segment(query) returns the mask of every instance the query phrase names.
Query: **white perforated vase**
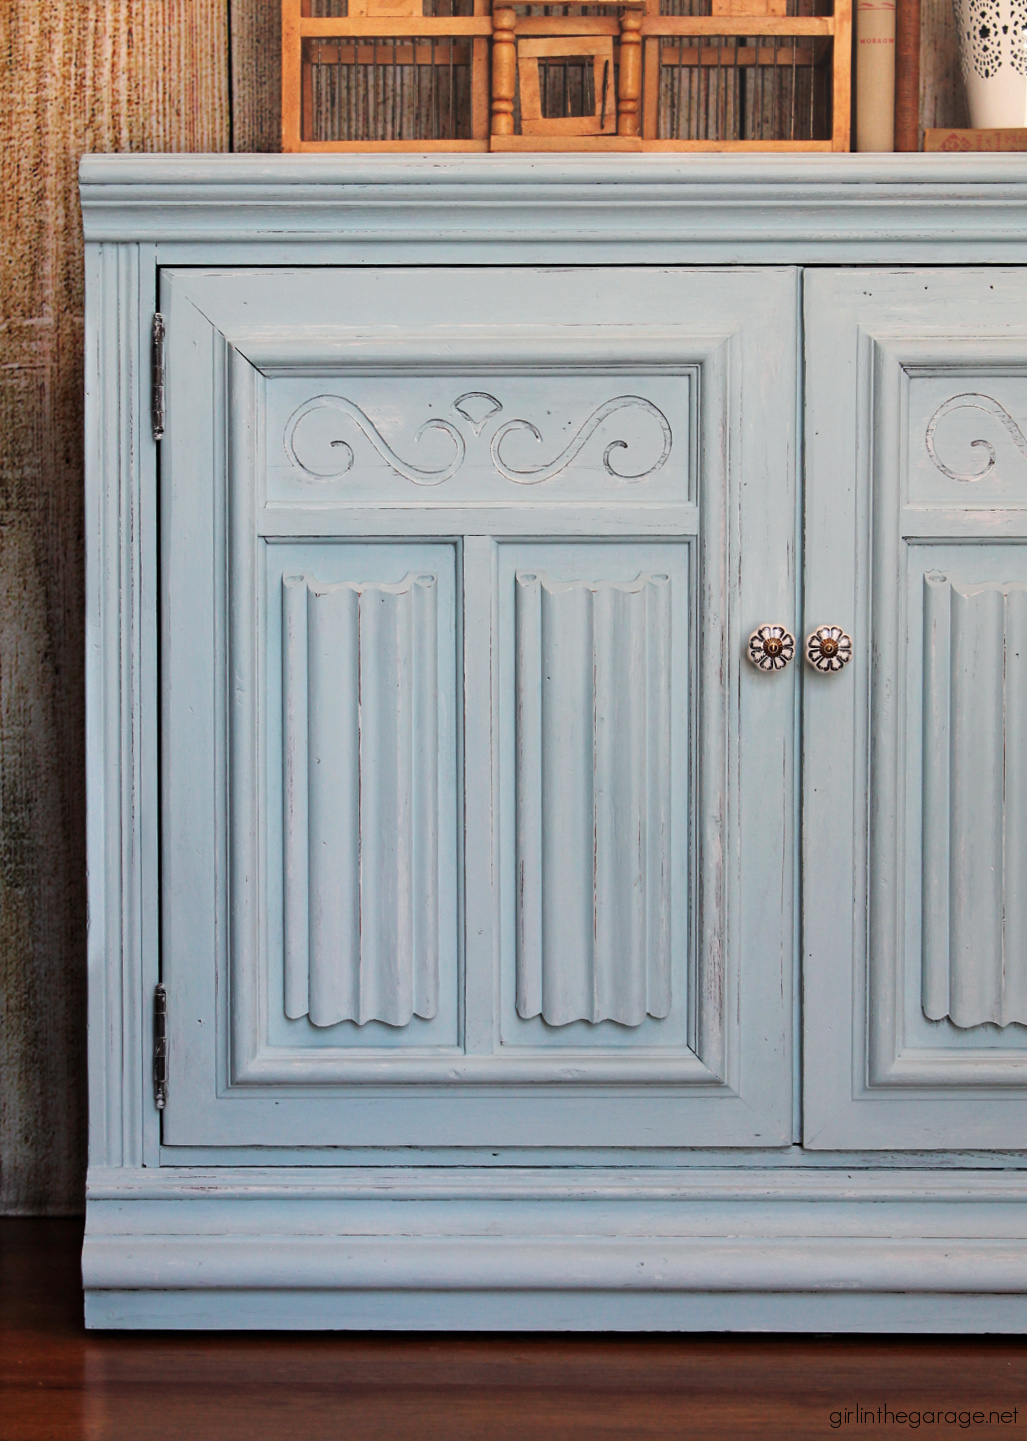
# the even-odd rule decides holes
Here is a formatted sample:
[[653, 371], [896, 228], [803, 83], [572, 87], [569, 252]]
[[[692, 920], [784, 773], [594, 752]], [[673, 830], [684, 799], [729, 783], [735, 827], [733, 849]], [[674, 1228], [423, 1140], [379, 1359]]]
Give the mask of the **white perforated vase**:
[[1027, 126], [1027, 0], [954, 0], [954, 10], [959, 39], [961, 62], [968, 100], [970, 124], [976, 128], [1014, 128]]

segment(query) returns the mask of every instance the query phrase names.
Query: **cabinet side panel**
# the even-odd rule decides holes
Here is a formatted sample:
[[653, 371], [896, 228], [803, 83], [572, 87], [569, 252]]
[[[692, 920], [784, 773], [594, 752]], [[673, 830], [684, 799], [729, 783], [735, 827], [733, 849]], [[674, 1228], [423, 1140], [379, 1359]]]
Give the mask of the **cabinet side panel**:
[[157, 1138], [149, 1074], [152, 987], [157, 978], [156, 898], [155, 533], [155, 453], [148, 434], [149, 369], [143, 358], [152, 312], [152, 273], [142, 274], [143, 258], [153, 263], [149, 246], [90, 246], [87, 333], [86, 521], [87, 525], [86, 665], [89, 894], [90, 1165], [133, 1165], [154, 1158]]

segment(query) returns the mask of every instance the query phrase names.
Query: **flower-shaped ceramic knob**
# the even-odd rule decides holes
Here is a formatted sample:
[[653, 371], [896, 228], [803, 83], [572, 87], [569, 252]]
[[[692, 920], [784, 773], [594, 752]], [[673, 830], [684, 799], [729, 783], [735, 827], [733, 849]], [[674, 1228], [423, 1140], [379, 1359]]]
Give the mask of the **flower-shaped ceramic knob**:
[[808, 663], [820, 673], [833, 673], [841, 670], [852, 659], [852, 638], [838, 626], [820, 626], [807, 637], [805, 650]]
[[750, 661], [761, 671], [777, 671], [783, 669], [793, 659], [795, 647], [795, 638], [784, 626], [769, 623], [759, 626], [749, 638], [747, 651]]

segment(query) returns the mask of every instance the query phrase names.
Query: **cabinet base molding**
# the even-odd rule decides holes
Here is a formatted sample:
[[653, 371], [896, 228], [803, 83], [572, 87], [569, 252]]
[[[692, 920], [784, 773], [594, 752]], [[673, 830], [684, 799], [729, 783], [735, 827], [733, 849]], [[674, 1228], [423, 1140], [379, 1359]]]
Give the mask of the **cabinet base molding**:
[[198, 1291], [139, 1289], [86, 1292], [85, 1322], [89, 1329], [383, 1331], [774, 1332], [948, 1334], [989, 1333], [1023, 1334], [1025, 1306], [1023, 1296], [968, 1294], [923, 1295], [844, 1293], [773, 1294], [756, 1292], [676, 1293], [497, 1291], [402, 1292], [277, 1290]]
[[184, 1171], [165, 1175], [108, 1172], [91, 1175], [83, 1265], [87, 1326], [128, 1328], [473, 1329], [960, 1331], [1022, 1331], [1027, 1313], [1027, 1175], [929, 1172], [792, 1174], [712, 1172], [701, 1175], [582, 1172], [471, 1172], [458, 1178], [425, 1172], [332, 1172], [306, 1177], [207, 1170], [191, 1176]]

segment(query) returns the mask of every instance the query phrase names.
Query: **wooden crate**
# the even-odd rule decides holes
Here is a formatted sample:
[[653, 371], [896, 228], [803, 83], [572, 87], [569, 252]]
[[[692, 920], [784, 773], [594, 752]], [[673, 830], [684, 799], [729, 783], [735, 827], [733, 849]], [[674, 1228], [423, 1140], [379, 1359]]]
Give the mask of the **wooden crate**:
[[[313, 152], [356, 150], [447, 151], [847, 151], [850, 146], [852, 0], [834, 0], [833, 15], [787, 14], [788, 8], [815, 8], [812, 0], [669, 0], [669, 4], [708, 11], [701, 14], [660, 14], [660, 0], [624, 0], [608, 3], [492, 7], [489, 0], [351, 0], [345, 16], [309, 13], [320, 6], [341, 10], [345, 0], [283, 0], [283, 150]], [[566, 113], [553, 114], [550, 77], [562, 65]], [[424, 9], [462, 4], [466, 15], [424, 15]]]

